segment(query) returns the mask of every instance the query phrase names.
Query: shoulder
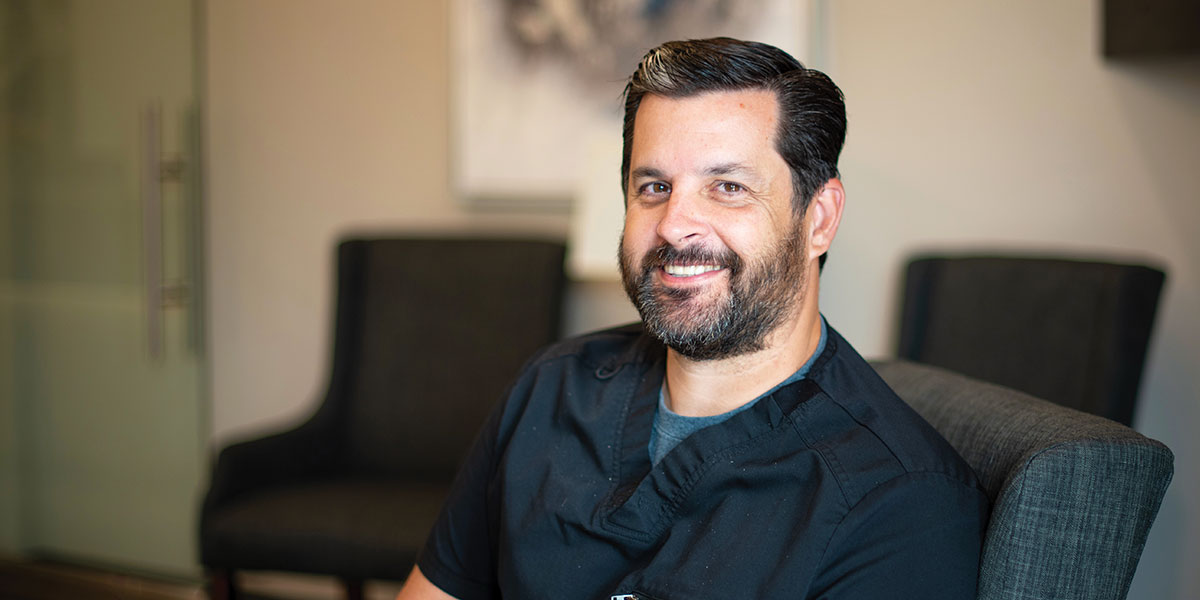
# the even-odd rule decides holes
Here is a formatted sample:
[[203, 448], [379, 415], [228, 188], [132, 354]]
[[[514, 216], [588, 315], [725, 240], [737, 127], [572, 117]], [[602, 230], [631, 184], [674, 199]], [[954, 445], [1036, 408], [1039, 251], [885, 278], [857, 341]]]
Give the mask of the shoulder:
[[666, 350], [637, 323], [572, 337], [547, 346], [530, 358], [517, 376], [502, 403], [504, 430], [518, 419], [534, 414], [559, 413], [563, 410], [587, 412], [589, 407], [600, 401], [615, 383], [624, 386], [640, 379], [640, 375], [663, 361]]
[[641, 323], [633, 323], [568, 338], [547, 346], [533, 356], [522, 370], [523, 375], [557, 369], [567, 364], [598, 371], [602, 374], [619, 370], [628, 366], [651, 362], [666, 351], [659, 342], [645, 332]]
[[800, 406], [797, 428], [810, 444], [822, 454], [841, 485], [847, 503], [852, 506], [879, 489], [897, 485], [944, 489], [957, 486], [972, 493], [982, 493], [973, 471], [941, 435], [892, 391], [867, 362], [831, 327], [826, 350], [814, 364], [808, 376], [818, 389], [814, 397]]
[[813, 395], [797, 408], [796, 428], [834, 476], [844, 503], [826, 541], [819, 575], [812, 588], [825, 598], [897, 597], [946, 598], [973, 597], [982, 538], [989, 510], [987, 498], [970, 467], [943, 438], [887, 386], [871, 366], [831, 327], [829, 346], [809, 372]]

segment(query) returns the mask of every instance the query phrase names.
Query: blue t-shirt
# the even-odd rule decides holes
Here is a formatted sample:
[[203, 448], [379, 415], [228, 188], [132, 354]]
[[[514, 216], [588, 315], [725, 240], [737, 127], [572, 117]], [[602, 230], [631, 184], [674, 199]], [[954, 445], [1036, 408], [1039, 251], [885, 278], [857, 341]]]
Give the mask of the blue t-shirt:
[[701, 417], [688, 417], [673, 412], [666, 404], [666, 389], [665, 382], [660, 392], [658, 405], [650, 437], [649, 448], [652, 464], [657, 465], [672, 449], [689, 436], [699, 430], [722, 422], [747, 409], [760, 399], [769, 395], [778, 389], [801, 379], [805, 376], [818, 356], [823, 352], [827, 337], [825, 320], [821, 317], [821, 328], [819, 342], [813, 353], [799, 369], [786, 379], [755, 399], [738, 408], [721, 414]]

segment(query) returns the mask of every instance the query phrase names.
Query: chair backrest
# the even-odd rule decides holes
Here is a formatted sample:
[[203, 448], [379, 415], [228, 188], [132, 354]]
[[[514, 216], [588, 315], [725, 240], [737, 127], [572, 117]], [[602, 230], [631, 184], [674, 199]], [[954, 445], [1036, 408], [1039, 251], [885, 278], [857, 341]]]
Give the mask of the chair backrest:
[[985, 256], [919, 257], [907, 266], [897, 357], [941, 367], [1003, 385], [1066, 406], [1131, 425], [1146, 352], [1164, 276], [1163, 271], [1143, 266], [1044, 258]]
[[1113, 421], [1052, 404], [1020, 392], [933, 367], [899, 360], [872, 364], [893, 389], [944, 436], [975, 470], [993, 503], [980, 570], [978, 598], [990, 600], [1096, 600], [1125, 598], [1145, 541], [1173, 472], [1173, 454], [1163, 445]]
[[338, 298], [332, 379], [323, 412], [340, 425], [345, 467], [350, 473], [442, 482], [451, 479], [480, 426], [526, 360], [541, 347], [558, 338], [565, 281], [563, 262], [565, 247], [559, 242], [501, 239], [406, 238], [345, 240], [338, 248]]

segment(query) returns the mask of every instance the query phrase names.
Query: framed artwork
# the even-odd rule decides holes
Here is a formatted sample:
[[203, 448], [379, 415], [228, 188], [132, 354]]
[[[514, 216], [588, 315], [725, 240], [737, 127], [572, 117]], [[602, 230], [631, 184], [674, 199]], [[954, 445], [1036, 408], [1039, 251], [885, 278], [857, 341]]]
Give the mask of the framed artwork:
[[621, 131], [621, 96], [626, 79], [646, 51], [666, 40], [723, 35], [766, 42], [779, 46], [804, 62], [807, 58], [814, 0], [454, 0], [452, 19], [452, 173], [454, 193], [469, 206], [483, 209], [565, 211], [588, 192], [583, 188], [609, 181], [612, 201], [619, 204], [619, 156], [607, 157], [614, 146], [619, 154]]

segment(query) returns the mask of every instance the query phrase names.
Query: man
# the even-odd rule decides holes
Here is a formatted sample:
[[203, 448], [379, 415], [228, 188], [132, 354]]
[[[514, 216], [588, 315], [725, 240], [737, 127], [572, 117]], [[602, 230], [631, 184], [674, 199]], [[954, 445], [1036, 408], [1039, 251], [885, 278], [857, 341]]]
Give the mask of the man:
[[647, 54], [627, 85], [622, 176], [627, 211], [619, 260], [626, 289], [644, 323], [571, 340], [547, 349], [530, 363], [486, 425], [400, 598], [646, 598], [659, 600], [721, 598], [973, 598], [987, 501], [970, 470], [943, 439], [899, 400], [818, 311], [819, 269], [839, 227], [845, 197], [836, 166], [845, 135], [845, 111], [840, 89], [773, 46], [723, 39], [667, 43]]

